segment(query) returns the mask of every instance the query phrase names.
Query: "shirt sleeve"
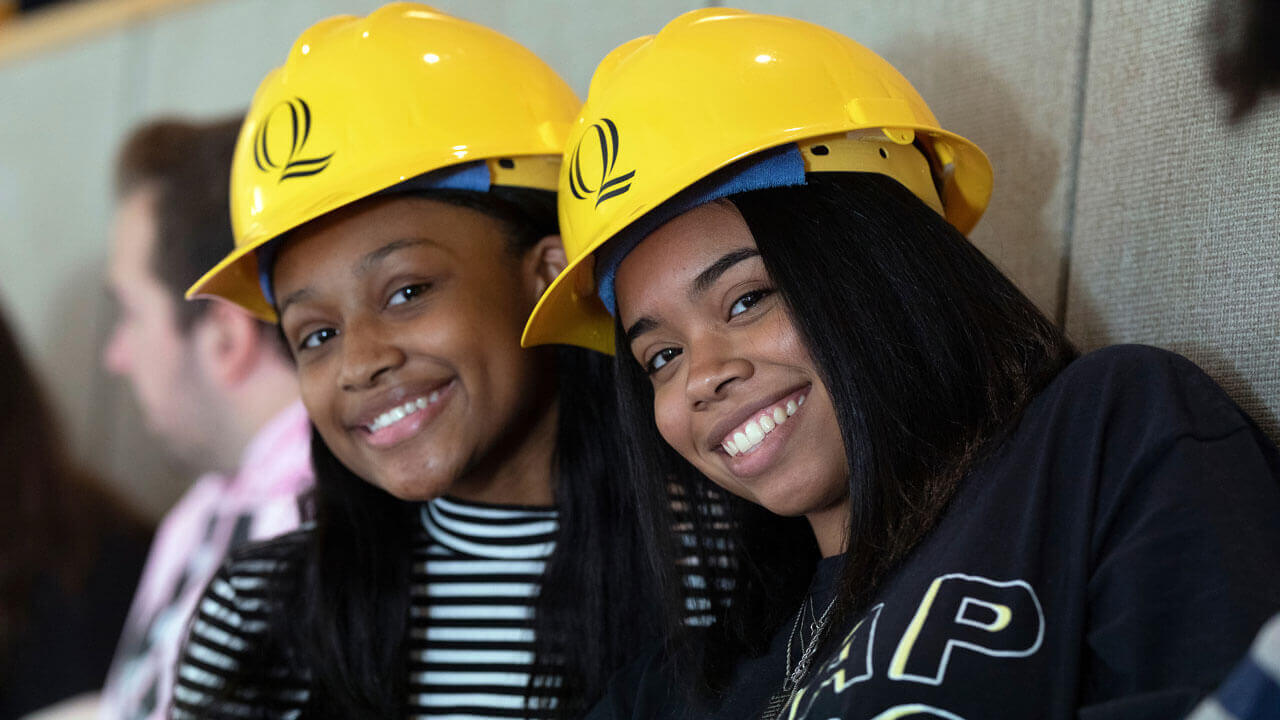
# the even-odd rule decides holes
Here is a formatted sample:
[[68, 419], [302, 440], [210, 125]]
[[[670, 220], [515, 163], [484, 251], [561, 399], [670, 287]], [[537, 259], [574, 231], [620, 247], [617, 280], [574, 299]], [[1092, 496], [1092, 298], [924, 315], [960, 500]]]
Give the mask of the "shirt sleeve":
[[270, 652], [270, 606], [284, 563], [275, 559], [241, 557], [228, 560], [209, 583], [188, 626], [188, 633], [178, 660], [175, 686], [169, 716], [172, 720], [211, 720], [225, 718], [299, 718], [307, 702], [308, 692], [304, 678]]
[[1078, 716], [1082, 720], [1133, 720], [1181, 717], [1218, 684], [1242, 656], [1261, 624], [1280, 607], [1280, 466], [1274, 446], [1209, 379], [1188, 363], [1175, 385], [1144, 396], [1123, 425], [1137, 428], [1130, 437], [1121, 432], [1105, 455], [1100, 470], [1103, 477], [1094, 514], [1093, 569], [1087, 588], [1087, 628], [1083, 643], [1085, 670]]

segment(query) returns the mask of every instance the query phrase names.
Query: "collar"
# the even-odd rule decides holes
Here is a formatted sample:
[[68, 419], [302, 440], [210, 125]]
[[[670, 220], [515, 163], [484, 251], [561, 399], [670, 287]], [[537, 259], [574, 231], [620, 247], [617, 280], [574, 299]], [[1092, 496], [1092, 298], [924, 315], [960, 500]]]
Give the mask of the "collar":
[[420, 509], [420, 521], [431, 540], [460, 554], [489, 559], [546, 559], [554, 548], [558, 524], [558, 511], [554, 508], [488, 504], [443, 497], [423, 503]]

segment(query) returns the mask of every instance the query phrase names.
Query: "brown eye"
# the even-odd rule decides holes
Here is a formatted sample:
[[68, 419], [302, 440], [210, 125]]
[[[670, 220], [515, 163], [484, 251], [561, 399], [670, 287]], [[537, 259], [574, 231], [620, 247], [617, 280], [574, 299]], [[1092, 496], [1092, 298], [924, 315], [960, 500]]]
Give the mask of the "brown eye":
[[757, 304], [771, 293], [772, 290], [762, 289], [750, 292], [738, 298], [729, 310], [729, 317], [732, 318], [746, 311]]
[[677, 348], [672, 347], [661, 350], [651, 357], [645, 366], [647, 373], [652, 374], [658, 371], [669, 362], [679, 355], [681, 351]]
[[299, 351], [316, 348], [339, 334], [334, 328], [322, 328], [306, 335], [299, 344]]
[[426, 293], [432, 286], [428, 283], [418, 283], [401, 288], [395, 292], [387, 302], [387, 306], [392, 306], [404, 304]]

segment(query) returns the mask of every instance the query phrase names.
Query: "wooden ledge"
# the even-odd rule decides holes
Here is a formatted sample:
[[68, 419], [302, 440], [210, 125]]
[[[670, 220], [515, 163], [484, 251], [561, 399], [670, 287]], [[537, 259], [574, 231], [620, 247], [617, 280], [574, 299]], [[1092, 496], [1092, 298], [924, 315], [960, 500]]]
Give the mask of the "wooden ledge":
[[10, 17], [0, 25], [0, 65], [79, 41], [180, 8], [199, 4], [208, 0], [79, 0], [44, 8], [30, 13]]

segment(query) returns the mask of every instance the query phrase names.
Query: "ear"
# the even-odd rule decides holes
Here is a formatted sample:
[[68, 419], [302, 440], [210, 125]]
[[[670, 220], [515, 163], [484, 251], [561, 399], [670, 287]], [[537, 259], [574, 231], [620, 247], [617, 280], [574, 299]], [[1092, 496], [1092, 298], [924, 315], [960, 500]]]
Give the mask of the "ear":
[[258, 322], [245, 311], [229, 302], [218, 299], [210, 299], [208, 308], [193, 330], [201, 362], [209, 378], [219, 387], [230, 388], [239, 384], [254, 371], [264, 349]]
[[523, 270], [528, 286], [533, 292], [534, 302], [542, 295], [554, 280], [567, 266], [567, 258], [560, 235], [554, 234], [541, 238], [533, 247], [526, 251], [523, 262]]

